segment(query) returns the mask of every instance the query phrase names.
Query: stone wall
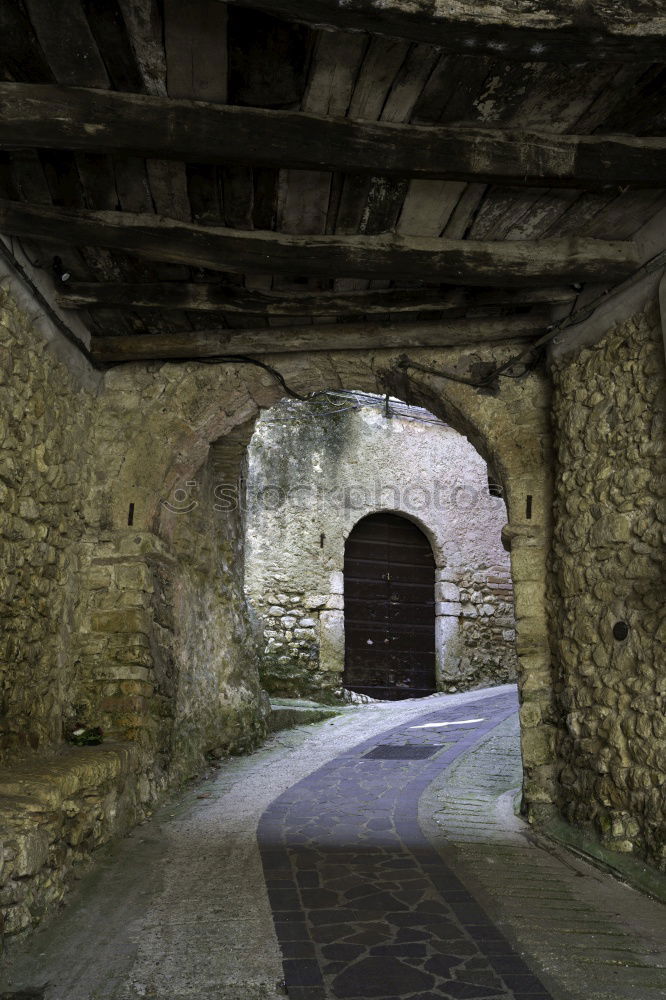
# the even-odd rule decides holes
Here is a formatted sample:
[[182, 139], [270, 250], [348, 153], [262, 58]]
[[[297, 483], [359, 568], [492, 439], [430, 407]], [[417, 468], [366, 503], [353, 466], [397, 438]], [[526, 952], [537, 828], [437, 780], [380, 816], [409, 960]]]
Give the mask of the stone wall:
[[[182, 429], [181, 415], [161, 406], [161, 397], [170, 383], [158, 372], [139, 366], [108, 373], [100, 402], [95, 435], [99, 457], [90, 505], [91, 517], [100, 517], [99, 529], [91, 531], [79, 620], [82, 675], [88, 680], [84, 698], [88, 724], [100, 724], [112, 738], [138, 741], [151, 763], [150, 781], [157, 795], [168, 784], [187, 778], [201, 768], [208, 754], [240, 752], [256, 745], [266, 731], [266, 709], [258, 683], [254, 634], [246, 613], [242, 585], [242, 527], [239, 510], [232, 516], [217, 511], [214, 487], [220, 478], [238, 479], [246, 447], [245, 437], [232, 447], [237, 427], [221, 440], [190, 447], [185, 457], [190, 464], [174, 492], [168, 488], [166, 456], [178, 451], [176, 436]], [[139, 415], [152, 436], [145, 448], [134, 450], [132, 429]], [[130, 467], [133, 476], [116, 495], [117, 469]], [[132, 526], [126, 524], [131, 504]], [[149, 421], [144, 418], [159, 402]]]
[[[0, 912], [6, 933], [14, 934], [34, 925], [64, 897], [72, 867], [146, 815], [165, 788], [198, 772], [208, 755], [244, 751], [257, 744], [266, 731], [266, 705], [259, 688], [252, 628], [246, 614], [242, 586], [242, 524], [239, 517], [217, 515], [212, 503], [198, 502], [193, 514], [185, 516], [161, 504], [162, 490], [150, 499], [157, 505], [147, 524], [140, 485], [161, 460], [158, 449], [133, 455], [133, 428], [141, 415], [143, 390], [153, 399], [160, 378], [103, 379], [39, 315], [27, 294], [9, 275], [0, 289], [0, 404], [3, 414], [0, 465], [0, 590], [2, 714], [0, 746], [4, 767], [0, 785]], [[192, 451], [188, 457], [199, 462], [202, 493], [221, 476], [232, 432], [222, 445]], [[114, 466], [135, 462], [142, 472], [135, 489], [120, 491], [121, 517], [115, 519], [108, 500], [114, 485]], [[75, 727], [100, 727], [103, 741], [100, 746], [73, 746], [69, 741]], [[237, 478], [247, 442], [242, 440], [224, 474]], [[156, 441], [164, 434], [165, 422], [157, 414], [153, 425]]]
[[448, 690], [477, 685], [490, 685], [515, 679], [517, 666], [515, 654], [515, 624], [512, 582], [508, 558], [482, 568], [471, 567], [464, 576], [460, 590], [461, 613], [460, 618], [460, 664], [452, 666], [451, 678], [444, 672], [444, 687]]
[[249, 452], [246, 590], [263, 630], [262, 684], [276, 695], [330, 698], [341, 688], [344, 663], [344, 598], [343, 573], [345, 540], [356, 523], [369, 513], [386, 509], [404, 513], [422, 527], [432, 544], [437, 570], [437, 660], [439, 688], [453, 690], [516, 679], [515, 636], [509, 558], [500, 541], [507, 514], [503, 500], [489, 494], [487, 466], [471, 444], [460, 434], [424, 410], [394, 402], [387, 418], [380, 399], [331, 395], [308, 404], [285, 400], [263, 414], [257, 424]]
[[173, 740], [170, 749], [170, 775], [189, 775], [200, 766], [202, 754], [247, 753], [265, 737], [269, 705], [262, 697], [257, 668], [259, 653], [243, 594], [243, 535], [242, 504], [228, 510], [214, 494], [219, 483], [238, 477], [251, 427], [235, 443], [233, 435], [212, 445], [208, 460], [195, 477], [198, 505], [192, 512], [163, 514], [163, 527], [171, 536], [171, 548], [178, 562], [173, 585], [174, 657], [177, 681], [173, 704]]
[[[135, 364], [95, 374], [15, 286], [2, 300], [2, 525], [6, 573], [2, 580], [5, 770], [0, 788], [0, 836], [5, 858], [0, 904], [10, 932], [35, 924], [61, 898], [72, 865], [147, 813], [168, 784], [193, 773], [208, 753], [253, 746], [265, 729], [265, 708], [256, 673], [251, 621], [242, 590], [242, 519], [225, 517], [190, 483], [238, 482], [249, 424], [284, 393], [271, 374], [246, 365]], [[499, 398], [480, 397], [466, 386], [421, 376], [414, 380], [397, 371], [397, 351], [302, 355], [272, 359], [289, 383], [303, 393], [340, 385], [372, 392], [390, 390], [451, 420], [496, 464], [508, 502], [517, 613], [517, 641], [525, 664], [526, 790], [530, 803], [552, 799], [552, 739], [542, 587], [549, 512], [547, 401], [540, 376], [505, 383]], [[419, 361], [465, 368], [478, 354], [458, 350], [414, 352]], [[102, 746], [72, 747], [64, 738], [77, 722], [103, 728]], [[487, 355], [502, 361], [517, 345], [488, 346]], [[234, 444], [221, 469], [211, 469], [226, 441]], [[534, 517], [524, 521], [524, 493], [534, 496]], [[194, 518], [182, 515], [191, 491], [198, 499]], [[334, 641], [336, 608], [331, 608], [329, 637]]]
[[46, 337], [35, 326], [26, 309], [20, 307], [21, 292], [7, 275], [0, 285], [0, 581], [0, 758], [6, 762], [21, 751], [48, 747], [62, 739], [63, 729], [76, 713], [70, 695], [76, 682], [73, 622], [79, 590], [80, 544], [85, 532], [85, 501], [89, 491], [92, 451], [91, 428], [97, 385], [51, 351]]
[[[554, 370], [554, 423], [557, 460], [552, 597], [557, 697], [563, 722], [559, 742], [559, 803], [565, 815], [577, 824], [591, 825], [611, 849], [636, 852], [666, 870], [666, 714], [665, 710], [666, 642], [664, 531], [666, 523], [666, 481], [664, 345], [656, 303], [610, 331], [598, 344], [559, 359]], [[619, 624], [628, 625], [626, 639]]]
[[88, 676], [83, 675], [79, 623], [90, 585], [92, 595], [111, 591], [111, 576], [91, 566], [88, 503], [95, 463], [94, 424], [102, 381], [79, 355], [41, 315], [20, 285], [7, 273], [0, 284], [0, 414], [0, 680], [2, 696], [0, 723], [0, 934], [16, 934], [34, 925], [63, 899], [72, 867], [143, 816], [153, 797], [146, 775], [148, 763], [136, 747], [105, 742], [103, 746], [74, 747], [65, 741], [77, 724], [86, 721]]
[[106, 743], [99, 747], [61, 748], [56, 752], [33, 757], [4, 770], [0, 776], [0, 934], [11, 935], [24, 931], [35, 925], [64, 899], [73, 867], [89, 860], [91, 854], [114, 837], [121, 835], [144, 816], [151, 799], [151, 791], [143, 773], [144, 765], [134, 743]]

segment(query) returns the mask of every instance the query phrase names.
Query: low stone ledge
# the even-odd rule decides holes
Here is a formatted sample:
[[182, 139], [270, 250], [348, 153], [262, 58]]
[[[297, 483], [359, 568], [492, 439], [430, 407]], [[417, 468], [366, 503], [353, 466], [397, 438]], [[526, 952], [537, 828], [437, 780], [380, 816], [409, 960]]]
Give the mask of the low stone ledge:
[[88, 858], [96, 849], [127, 830], [145, 815], [155, 793], [143, 771], [141, 752], [133, 744], [109, 743], [95, 747], [64, 747], [50, 755], [25, 760], [6, 770], [0, 778], [0, 907], [4, 935], [17, 934], [35, 925], [64, 898], [72, 868]]
[[339, 710], [307, 702], [291, 701], [284, 699], [279, 703], [271, 703], [271, 713], [268, 720], [268, 728], [271, 733], [301, 725], [325, 721], [340, 714]]
[[49, 758], [37, 758], [33, 761], [26, 761], [11, 768], [0, 778], [0, 798], [18, 796], [24, 796], [47, 807], [55, 808], [66, 798], [76, 794], [88, 786], [103, 784], [131, 771], [136, 758], [136, 752], [131, 745], [119, 743], [77, 748], [67, 748]]

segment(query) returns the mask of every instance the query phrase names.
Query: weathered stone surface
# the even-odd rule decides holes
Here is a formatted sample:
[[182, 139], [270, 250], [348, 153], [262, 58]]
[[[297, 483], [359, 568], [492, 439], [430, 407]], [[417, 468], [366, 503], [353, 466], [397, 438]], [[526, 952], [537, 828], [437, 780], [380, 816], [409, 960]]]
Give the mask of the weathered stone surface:
[[[82, 858], [146, 811], [168, 785], [194, 773], [207, 755], [254, 746], [265, 730], [266, 706], [256, 671], [256, 624], [242, 594], [244, 493], [239, 488], [247, 443], [257, 414], [280, 400], [283, 390], [268, 372], [237, 365], [170, 364], [126, 366], [80, 380], [81, 358], [73, 368], [47, 353], [40, 335], [4, 290], [0, 318], [0, 393], [2, 405], [0, 471], [2, 664], [3, 672], [2, 728], [6, 768], [6, 815], [33, 816], [25, 829], [33, 829], [45, 805], [60, 811], [58, 827], [49, 832], [50, 882], [29, 898], [11, 875], [3, 885], [9, 933], [27, 928], [60, 902], [68, 858]], [[288, 383], [302, 393], [338, 386], [399, 395], [451, 422], [494, 462], [506, 488], [512, 543], [532, 545], [531, 580], [542, 579], [548, 528], [548, 396], [540, 374], [505, 382], [497, 399], [429, 375], [407, 376], [397, 368], [397, 351], [297, 355], [276, 362]], [[307, 657], [318, 640], [321, 666], [339, 656], [344, 586], [340, 567], [325, 565], [324, 584], [294, 594], [278, 576], [268, 601], [295, 620], [283, 639], [290, 643], [303, 618], [319, 619], [320, 637], [298, 637], [299, 656]], [[103, 751], [113, 736], [135, 756], [131, 769], [111, 768], [98, 755], [79, 757], [50, 783], [33, 783], [29, 798], [10, 784], [22, 758], [50, 759], [63, 753], [63, 737], [75, 723], [104, 729]], [[414, 351], [415, 358], [431, 365], [467, 367], [471, 359], [458, 350]], [[525, 757], [530, 797], [552, 796], [546, 764], [535, 764]], [[537, 685], [521, 674], [521, 688], [549, 719], [550, 695], [539, 665]], [[530, 628], [526, 674], [546, 651], [543, 613]], [[484, 347], [486, 360], [506, 361], [515, 344]], [[524, 523], [525, 492], [533, 496], [535, 517]], [[648, 553], [636, 550], [628, 574], [640, 568]], [[659, 755], [647, 747], [640, 765], [647, 770]], [[497, 615], [475, 617], [508, 632]], [[82, 787], [91, 812], [77, 811]], [[448, 566], [438, 581], [458, 584]], [[517, 593], [527, 577], [513, 570]], [[304, 601], [325, 596], [326, 609]], [[7, 847], [5, 863], [12, 863], [18, 849]], [[469, 594], [483, 593], [476, 580], [470, 582]], [[517, 642], [528, 626], [518, 622]], [[322, 656], [326, 634], [330, 656]]]
[[[200, 516], [173, 524], [128, 526], [128, 503], [142, 513], [141, 481], [162, 455], [159, 448], [131, 454], [136, 403], [156, 399], [155, 385], [141, 378], [124, 399], [110, 386], [100, 392], [100, 381], [48, 352], [43, 334], [17, 304], [15, 285], [0, 286], [0, 410], [0, 623], [0, 755], [5, 766], [0, 781], [0, 821], [5, 861], [0, 889], [6, 934], [24, 931], [62, 900], [71, 865], [142, 817], [168, 784], [194, 774], [207, 754], [239, 751], [255, 745], [265, 733], [268, 708], [261, 697], [255, 663], [256, 653], [242, 595], [242, 531], [239, 517], [223, 520], [209, 503]], [[113, 525], [107, 495], [118, 469], [128, 461], [137, 471], [138, 487], [120, 491], [123, 518]], [[102, 728], [103, 745], [72, 751], [62, 741], [77, 726]], [[127, 741], [117, 754], [106, 752], [112, 737]], [[220, 456], [207, 447], [201, 458], [210, 466]], [[160, 415], [155, 414], [155, 440], [161, 440]], [[122, 413], [130, 419], [125, 434], [119, 432]]]
[[[598, 344], [558, 361], [554, 374], [554, 408], [557, 469], [551, 591], [553, 642], [556, 655], [556, 692], [562, 718], [559, 739], [559, 803], [566, 817], [580, 825], [592, 825], [610, 848], [634, 852], [666, 869], [666, 809], [663, 793], [666, 777], [664, 732], [654, 732], [652, 720], [664, 718], [664, 657], [655, 637], [664, 626], [664, 486], [666, 478], [664, 355], [660, 319], [655, 305], [610, 331]], [[614, 639], [613, 628], [617, 621], [628, 623], [627, 639]]]
[[75, 864], [87, 858], [91, 852], [125, 831], [144, 816], [154, 797], [154, 790], [141, 773], [146, 764], [136, 746], [107, 744], [99, 747], [64, 748], [16, 764], [6, 772], [0, 785], [0, 844], [3, 860], [0, 900], [6, 934], [15, 934], [37, 924], [48, 910], [62, 902]]
[[90, 386], [83, 383], [46, 349], [45, 339], [19, 307], [7, 283], [0, 286], [0, 624], [0, 759], [7, 761], [22, 750], [44, 747], [62, 738], [63, 719], [73, 714], [71, 699], [75, 685], [73, 621], [78, 594], [79, 543], [84, 532], [83, 504], [89, 488], [93, 447], [90, 436], [94, 399]]
[[[345, 540], [356, 523], [368, 513], [388, 509], [408, 515], [426, 531], [432, 545], [439, 577], [435, 588], [436, 615], [453, 617], [456, 628], [438, 629], [438, 685], [449, 691], [514, 679], [517, 665], [513, 629], [513, 599], [509, 562], [500, 540], [507, 513], [502, 500], [489, 495], [487, 466], [469, 442], [449, 426], [434, 422], [426, 411], [414, 409], [410, 418], [400, 415], [401, 407], [387, 420], [382, 406], [366, 404], [355, 410], [345, 398], [307, 404], [284, 401], [266, 412], [259, 420], [249, 451], [247, 593], [264, 627], [264, 650], [261, 673], [263, 683], [274, 695], [330, 698], [341, 686], [344, 663], [344, 625], [342, 617], [328, 618], [324, 609], [344, 610], [343, 573]], [[289, 614], [271, 602], [281, 587]], [[330, 631], [332, 620], [340, 624], [334, 637]], [[317, 630], [326, 621], [327, 635]]]

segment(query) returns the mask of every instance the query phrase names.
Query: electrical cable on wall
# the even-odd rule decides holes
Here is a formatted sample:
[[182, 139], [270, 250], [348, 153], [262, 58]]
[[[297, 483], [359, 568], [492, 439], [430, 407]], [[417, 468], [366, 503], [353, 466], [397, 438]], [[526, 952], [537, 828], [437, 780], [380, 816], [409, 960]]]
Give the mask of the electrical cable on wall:
[[[494, 394], [499, 391], [499, 377], [520, 378], [534, 365], [534, 353], [549, 343], [561, 332], [588, 319], [601, 304], [607, 299], [609, 292], [605, 290], [585, 307], [570, 314], [548, 328], [547, 332], [530, 344], [526, 349], [499, 365], [493, 366], [491, 362], [477, 362], [473, 367], [483, 374], [466, 376], [455, 372], [438, 369], [414, 361], [406, 354], [398, 358], [397, 367], [405, 372], [408, 368]], [[78, 348], [94, 368], [102, 369], [135, 362], [130, 359], [116, 362], [99, 363], [82, 340], [74, 333], [50, 304], [13, 253], [13, 240], [11, 251], [0, 239], [0, 254], [28, 287], [53, 323], [68, 341]], [[305, 402], [327, 393], [313, 393], [305, 397], [289, 386], [281, 372], [256, 358], [242, 355], [217, 355], [206, 358], [176, 357], [156, 357], [145, 360], [153, 362], [215, 364], [246, 364], [262, 368], [274, 378], [291, 398]], [[666, 251], [662, 251], [639, 268], [631, 275], [632, 279], [655, 272], [666, 264]], [[40, 262], [32, 262], [19, 240], [19, 245], [26, 258], [34, 268], [47, 270]], [[513, 375], [511, 370], [521, 363], [525, 365], [525, 371]]]
[[[75, 334], [54, 309], [36, 285], [26, 270], [6, 245], [0, 238], [0, 254], [11, 268], [28, 288], [51, 321], [63, 336], [78, 349], [93, 367], [98, 367], [90, 351], [84, 342]], [[41, 264], [32, 262], [21, 246], [22, 251], [33, 267], [44, 269]]]
[[[491, 366], [487, 363], [482, 363], [476, 367], [491, 367], [485, 374], [476, 379], [440, 370], [414, 362], [406, 355], [402, 356], [397, 365], [404, 370], [410, 368], [448, 380], [469, 385], [480, 390], [485, 390], [493, 393], [499, 390], [498, 381], [500, 377], [519, 378], [526, 372], [515, 375], [510, 373], [510, 369], [521, 363], [525, 363], [527, 372], [530, 367], [528, 361], [535, 352], [549, 343], [561, 332], [588, 319], [608, 297], [610, 291], [604, 291], [583, 308], [570, 314], [548, 328], [546, 332], [519, 354], [497, 366]], [[666, 265], [666, 249], [653, 257], [634, 272], [627, 281], [653, 273]]]

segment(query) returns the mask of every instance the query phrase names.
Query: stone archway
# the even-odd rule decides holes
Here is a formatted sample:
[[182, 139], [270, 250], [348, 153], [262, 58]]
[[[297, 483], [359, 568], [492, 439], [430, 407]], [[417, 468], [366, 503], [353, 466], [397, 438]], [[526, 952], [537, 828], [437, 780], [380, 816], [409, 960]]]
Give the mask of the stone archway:
[[[337, 561], [335, 569], [331, 574], [331, 608], [320, 612], [319, 653], [322, 670], [326, 673], [337, 677], [342, 686], [346, 659], [346, 636], [345, 617], [346, 611], [345, 556], [350, 536], [361, 519], [351, 520], [341, 537], [337, 552]], [[386, 513], [395, 514], [413, 523], [424, 536], [433, 555], [434, 567], [433, 578], [436, 606], [441, 596], [441, 578], [444, 574], [443, 566], [444, 556], [441, 546], [427, 523], [411, 511], [392, 507], [378, 507], [365, 513], [370, 516]], [[435, 618], [435, 687], [439, 686], [444, 664], [443, 659], [449, 642], [455, 642], [455, 635], [450, 628], [448, 620], [436, 613]]]
[[394, 700], [431, 694], [436, 691], [435, 562], [432, 548], [424, 532], [411, 520], [396, 513], [383, 512], [368, 515], [357, 522], [346, 540], [344, 570], [344, 608], [345, 654], [343, 682], [347, 689], [376, 698]]
[[[509, 520], [503, 537], [510, 548], [516, 609], [525, 774], [525, 799], [532, 816], [549, 809], [553, 800], [554, 722], [545, 601], [546, 559], [550, 535], [550, 509], [548, 395], [545, 380], [532, 373], [519, 380], [506, 379], [497, 395], [484, 395], [465, 385], [420, 372], [406, 374], [395, 351], [358, 351], [281, 356], [266, 359], [277, 367], [288, 384], [302, 394], [334, 387], [390, 392], [411, 403], [425, 407], [465, 434], [502, 479]], [[126, 561], [145, 563], [149, 579], [171, 581], [180, 571], [172, 543], [179, 516], [163, 505], [176, 488], [185, 489], [208, 460], [211, 444], [249, 425], [262, 408], [272, 405], [284, 392], [269, 373], [247, 366], [189, 364], [130, 366], [108, 372], [97, 433], [131, 441], [130, 448], [112, 458], [98, 474], [98, 490], [91, 500], [99, 515], [105, 511], [104, 545], [101, 552], [98, 538], [92, 538], [88, 556], [118, 568]], [[139, 608], [134, 608], [121, 627], [148, 638], [148, 660], [163, 654], [173, 662], [173, 643], [168, 635], [187, 627], [171, 605], [172, 621], [163, 627], [164, 609], [154, 610], [154, 582]], [[242, 651], [245, 675], [251, 675], [251, 625], [242, 612], [242, 584], [237, 571], [229, 573], [227, 593], [237, 592], [230, 618], [230, 658]], [[437, 351], [415, 350], [411, 355], [423, 365], [449, 370], [472, 360], [466, 352], [451, 348]], [[109, 634], [99, 632], [85, 605], [81, 609], [87, 639], [85, 656], [97, 662]], [[494, 361], [503, 362], [516, 348], [509, 343], [487, 348]], [[248, 687], [246, 711], [258, 715], [258, 684]], [[217, 698], [225, 716], [231, 691], [221, 675]], [[214, 505], [198, 502], [195, 516], [209, 527]], [[127, 526], [128, 502], [134, 503], [134, 524]], [[169, 670], [187, 670], [187, 664], [172, 662]], [[150, 698], [141, 707], [150, 715]], [[230, 519], [225, 531], [237, 532]]]
[[344, 598], [345, 541], [363, 516], [391, 511], [409, 519], [425, 533], [434, 554], [436, 570], [436, 679], [430, 689], [453, 691], [513, 681], [516, 677], [515, 628], [508, 556], [500, 542], [507, 515], [503, 499], [489, 496], [488, 467], [469, 440], [429, 411], [357, 391], [329, 393], [306, 402], [285, 398], [260, 414], [248, 450], [247, 511], [245, 521], [245, 592], [261, 636], [260, 682], [272, 696], [329, 700], [341, 693], [345, 658]]

